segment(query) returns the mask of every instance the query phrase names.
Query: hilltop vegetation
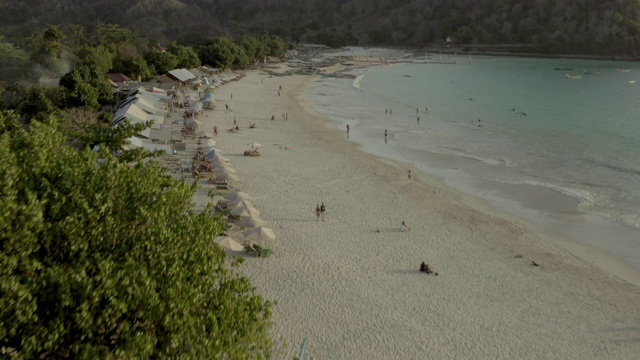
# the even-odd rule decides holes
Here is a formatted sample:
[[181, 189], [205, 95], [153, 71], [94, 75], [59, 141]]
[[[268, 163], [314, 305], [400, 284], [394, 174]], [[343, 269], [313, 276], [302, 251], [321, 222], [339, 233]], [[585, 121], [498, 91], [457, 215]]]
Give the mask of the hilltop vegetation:
[[518, 44], [533, 52], [596, 55], [637, 56], [640, 49], [640, 0], [214, 0], [140, 0], [136, 1], [108, 0], [83, 1], [65, 0], [30, 2], [22, 0], [6, 0], [0, 2], [0, 20], [3, 24], [3, 32], [14, 42], [49, 24], [63, 25], [78, 24], [87, 29], [94, 28], [98, 22], [113, 23], [129, 29], [136, 29], [146, 38], [164, 41], [176, 40], [185, 45], [196, 45], [209, 36], [270, 33], [278, 35], [291, 42], [318, 42], [333, 45], [353, 44], [370, 45], [421, 46], [442, 43], [448, 35], [458, 44]]

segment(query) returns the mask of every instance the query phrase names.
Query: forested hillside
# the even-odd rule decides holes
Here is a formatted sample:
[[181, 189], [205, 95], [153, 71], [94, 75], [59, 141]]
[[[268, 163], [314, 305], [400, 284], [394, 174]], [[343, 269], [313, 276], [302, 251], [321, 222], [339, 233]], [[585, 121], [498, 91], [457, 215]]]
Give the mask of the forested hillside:
[[195, 45], [211, 35], [274, 34], [293, 42], [319, 42], [332, 45], [355, 44], [370, 45], [419, 46], [443, 43], [448, 36], [457, 44], [518, 44], [533, 52], [570, 54], [636, 56], [640, 54], [640, 0], [128, 0], [54, 0], [37, 1], [15, 0], [0, 0], [0, 18], [3, 34], [14, 43], [35, 31], [40, 31], [48, 24], [62, 25], [78, 24], [86, 28], [94, 28], [98, 22], [118, 24], [123, 27], [139, 30], [144, 37], [160, 40], [177, 40], [184, 45]]

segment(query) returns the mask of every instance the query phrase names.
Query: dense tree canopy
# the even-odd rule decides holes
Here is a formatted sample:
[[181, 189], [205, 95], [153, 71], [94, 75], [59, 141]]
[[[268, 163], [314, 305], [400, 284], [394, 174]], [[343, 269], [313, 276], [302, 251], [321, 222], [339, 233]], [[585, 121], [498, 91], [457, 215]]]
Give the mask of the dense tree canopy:
[[95, 23], [97, 19], [132, 29], [140, 29], [139, 35], [152, 39], [170, 41], [178, 39], [193, 40], [189, 45], [195, 46], [207, 37], [246, 34], [259, 36], [265, 33], [275, 34], [289, 41], [300, 42], [322, 41], [333, 44], [377, 44], [401, 46], [422, 46], [442, 44], [448, 35], [458, 44], [502, 44], [523, 45], [532, 52], [552, 51], [556, 53], [640, 56], [640, 1], [636, 0], [423, 0], [253, 0], [128, 1], [98, 1], [89, 3], [70, 0], [45, 1], [30, 5], [22, 0], [7, 0], [0, 3], [0, 17], [8, 33], [24, 36], [31, 23], [42, 28], [47, 24], [64, 24], [78, 21], [87, 28]]
[[165, 74], [171, 70], [176, 69], [178, 62], [178, 58], [174, 55], [168, 52], [162, 52], [155, 48], [149, 48], [144, 54], [144, 59], [154, 73], [159, 74]]
[[109, 84], [105, 72], [101, 70], [95, 65], [82, 65], [69, 72], [60, 79], [60, 85], [69, 91], [69, 95], [68, 100], [71, 106], [86, 107], [91, 109], [98, 110], [100, 106], [113, 102], [113, 95]]
[[65, 145], [66, 139], [54, 122], [33, 122], [28, 131], [22, 129], [13, 113], [0, 112], [0, 214], [0, 343], [3, 355], [22, 359], [41, 358], [102, 358], [106, 359], [167, 358], [259, 359], [269, 357], [271, 350], [269, 336], [270, 304], [255, 293], [247, 279], [239, 276], [226, 264], [224, 253], [211, 240], [222, 230], [210, 206], [198, 215], [191, 210], [191, 200], [196, 187], [169, 178], [162, 168], [152, 161], [130, 165], [104, 147], [98, 152], [88, 150], [78, 151]]
[[167, 51], [175, 56], [177, 60], [176, 68], [184, 68], [188, 69], [195, 68], [201, 65], [201, 63], [196, 52], [193, 48], [186, 46], [180, 45], [175, 42], [171, 42], [167, 47]]

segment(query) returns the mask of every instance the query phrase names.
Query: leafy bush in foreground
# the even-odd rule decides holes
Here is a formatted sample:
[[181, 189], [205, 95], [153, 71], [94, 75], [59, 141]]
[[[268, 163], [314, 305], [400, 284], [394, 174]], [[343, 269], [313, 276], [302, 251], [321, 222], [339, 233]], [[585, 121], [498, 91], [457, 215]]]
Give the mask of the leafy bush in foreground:
[[163, 169], [152, 162], [131, 166], [107, 152], [78, 151], [64, 145], [65, 137], [52, 124], [33, 122], [28, 132], [15, 125], [15, 117], [10, 113], [0, 111], [0, 277], [0, 356], [19, 358], [221, 358], [236, 359], [269, 358], [272, 345], [268, 335], [270, 324], [270, 303], [255, 293], [248, 280], [233, 273], [225, 262], [225, 255], [211, 240], [222, 229], [209, 208], [199, 214], [191, 212], [191, 201], [195, 187], [163, 175]]

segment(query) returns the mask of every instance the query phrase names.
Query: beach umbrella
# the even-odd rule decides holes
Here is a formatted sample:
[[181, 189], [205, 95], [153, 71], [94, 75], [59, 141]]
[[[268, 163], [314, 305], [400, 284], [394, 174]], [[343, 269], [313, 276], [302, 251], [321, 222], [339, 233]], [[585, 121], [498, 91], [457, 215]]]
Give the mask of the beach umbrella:
[[197, 101], [190, 105], [189, 112], [193, 114], [194, 113], [196, 113], [202, 111], [203, 107], [203, 106], [202, 102], [198, 101]]
[[209, 161], [211, 161], [215, 159], [218, 154], [218, 150], [214, 149], [212, 149], [206, 153], [205, 158]]
[[241, 217], [259, 217], [259, 213], [256, 209], [252, 208], [246, 208], [238, 207], [232, 210], [231, 210], [230, 214]]
[[206, 92], [208, 93], [204, 93], [202, 97], [202, 100], [213, 100], [215, 97], [213, 93], [212, 93]]
[[214, 171], [216, 174], [217, 175], [233, 175], [235, 174], [235, 170], [229, 166], [225, 166], [227, 167], [218, 167], [214, 169]]
[[220, 247], [228, 249], [234, 251], [242, 251], [244, 250], [244, 246], [239, 243], [231, 238], [226, 236], [220, 236], [215, 239], [214, 238], [214, 243], [218, 244]]
[[255, 227], [266, 226], [267, 222], [259, 218], [255, 217], [248, 217], [241, 220], [234, 224], [240, 227], [246, 228]]
[[206, 141], [205, 139], [205, 146], [210, 147], [211, 147], [215, 145], [216, 145], [216, 141], [211, 139], [207, 139]]
[[230, 201], [227, 205], [227, 209], [234, 210], [232, 209], [239, 208], [243, 208], [248, 209], [246, 208], [251, 208], [255, 210], [259, 213], [260, 212], [256, 210], [256, 206], [250, 201], [246, 199], [237, 199]]
[[235, 174], [236, 172], [237, 171], [230, 166], [230, 165], [222, 163], [216, 162], [214, 163], [216, 164], [212, 163], [214, 166], [214, 172], [223, 173]]
[[197, 130], [198, 128], [202, 123], [196, 119], [195, 118], [191, 118], [187, 120], [185, 124], [187, 127], [192, 129]]
[[219, 172], [214, 172], [214, 176], [219, 179], [224, 180], [226, 180], [237, 181], [238, 179], [236, 175], [226, 172], [221, 173]]
[[246, 145], [251, 147], [254, 148], [261, 147], [262, 145], [256, 142], [253, 142], [253, 143]]
[[236, 207], [239, 206], [251, 207], [255, 207], [255, 205], [248, 199], [238, 198], [233, 200], [232, 200], [227, 203], [227, 208], [231, 209]]
[[223, 195], [223, 198], [228, 200], [245, 199], [250, 199], [250, 195], [244, 192], [237, 190], [236, 190]]
[[216, 148], [212, 146], [203, 146], [202, 149], [203, 153], [207, 154], [212, 151], [219, 152], [219, 149]]
[[211, 134], [207, 132], [201, 132], [196, 135], [200, 138], [205, 138], [209, 139], [213, 137], [212, 134]]
[[231, 214], [239, 216], [248, 217], [259, 217], [260, 215], [260, 211], [256, 209], [253, 205], [244, 204], [240, 204], [232, 207], [227, 205], [227, 209], [229, 209]]
[[229, 159], [225, 157], [218, 154], [216, 154], [212, 159], [212, 160], [217, 161], [229, 163], [230, 161]]
[[249, 239], [259, 240], [263, 239], [267, 239], [272, 240], [276, 237], [272, 229], [265, 227], [259, 226], [261, 227], [255, 227], [243, 232], [244, 235]]
[[222, 162], [216, 159], [210, 161], [211, 165], [212, 165], [217, 168], [223, 167], [232, 169], [230, 163], [228, 163]]

